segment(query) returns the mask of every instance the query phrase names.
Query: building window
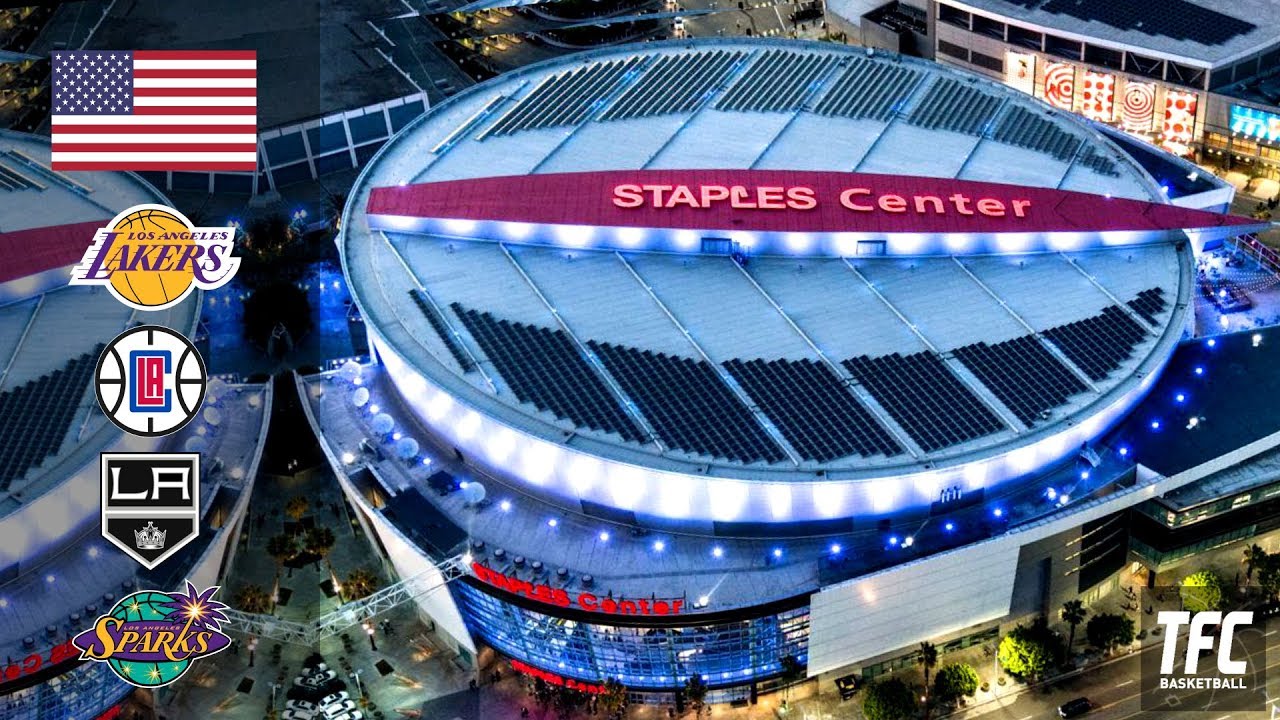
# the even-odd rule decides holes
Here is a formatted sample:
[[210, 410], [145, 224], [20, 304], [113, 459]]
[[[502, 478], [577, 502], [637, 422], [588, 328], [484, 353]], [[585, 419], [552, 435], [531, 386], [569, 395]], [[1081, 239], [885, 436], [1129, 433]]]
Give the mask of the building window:
[[937, 53], [967, 62], [969, 61], [969, 51], [968, 49], [950, 42], [939, 40]]
[[1124, 52], [1094, 45], [1088, 44], [1085, 47], [1085, 61], [1091, 64], [1118, 70], [1122, 68]]
[[1226, 135], [1219, 133], [1210, 132], [1205, 134], [1204, 139], [1204, 144], [1208, 147], [1225, 149], [1228, 143], [1228, 139]]
[[998, 39], [1003, 41], [1005, 37], [1005, 23], [979, 15], [973, 15], [973, 32]]
[[938, 20], [944, 23], [966, 29], [970, 29], [971, 17], [970, 13], [959, 9], [949, 5], [939, 4], [938, 9]]
[[1008, 42], [1012, 44], [1036, 50], [1041, 50], [1043, 46], [1043, 41], [1044, 37], [1042, 33], [1010, 24], [1008, 27]]
[[1167, 80], [1171, 82], [1198, 89], [1203, 88], [1205, 79], [1205, 69], [1172, 62], [1168, 62], [1168, 75]]
[[1056, 56], [1077, 61], [1081, 59], [1082, 49], [1082, 43], [1050, 34], [1046, 34], [1046, 52]]
[[1003, 59], [989, 56], [974, 50], [971, 54], [971, 63], [980, 67], [999, 73], [1003, 73], [1004, 69]]

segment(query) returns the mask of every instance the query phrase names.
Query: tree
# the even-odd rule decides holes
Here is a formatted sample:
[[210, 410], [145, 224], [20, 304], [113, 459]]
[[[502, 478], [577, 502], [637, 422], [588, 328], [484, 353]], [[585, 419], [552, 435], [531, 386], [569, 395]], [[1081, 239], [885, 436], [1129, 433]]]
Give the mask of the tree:
[[707, 686], [701, 675], [695, 673], [689, 677], [684, 686], [684, 693], [690, 708], [694, 710], [695, 718], [700, 718], [705, 707], [706, 697], [708, 690]]
[[326, 560], [328, 555], [336, 543], [336, 539], [333, 532], [328, 527], [318, 526], [309, 530], [304, 537], [303, 543], [306, 550], [309, 554], [316, 555], [319, 559]]
[[1064, 652], [1064, 648], [1060, 638], [1049, 630], [1046, 623], [1041, 619], [1028, 626], [1019, 625], [1001, 640], [998, 651], [998, 659], [1001, 666], [1010, 674], [1030, 682], [1042, 676], [1044, 672], [1061, 662]]
[[780, 659], [781, 671], [781, 680], [784, 684], [783, 695], [784, 693], [784, 703], [788, 701], [792, 685], [802, 680], [805, 676], [804, 667], [795, 655], [786, 655]]
[[1244, 554], [1243, 561], [1246, 567], [1246, 576], [1249, 581], [1252, 581], [1256, 571], [1261, 569], [1267, 562], [1269, 556], [1261, 546], [1257, 544], [1253, 544], [1244, 550]]
[[600, 708], [604, 711], [604, 715], [607, 720], [613, 720], [620, 717], [627, 704], [627, 689], [618, 679], [610, 677], [603, 682], [604, 692], [599, 695], [598, 702]]
[[309, 512], [309, 501], [306, 496], [300, 495], [295, 495], [286, 503], [285, 510], [285, 514], [292, 520], [296, 522]]
[[1280, 593], [1280, 555], [1268, 555], [1262, 562], [1257, 571], [1259, 584], [1269, 599], [1274, 600]]
[[343, 584], [343, 594], [348, 601], [356, 600], [370, 595], [377, 589], [378, 579], [372, 572], [365, 568], [357, 568], [349, 573]]
[[917, 661], [923, 668], [925, 696], [925, 717], [928, 718], [929, 714], [929, 709], [928, 696], [930, 685], [930, 677], [932, 669], [937, 666], [938, 654], [936, 647], [931, 643], [924, 641], [919, 644], [919, 652], [917, 656]]
[[950, 663], [940, 668], [935, 678], [933, 688], [933, 698], [940, 702], [950, 704], [965, 696], [971, 696], [975, 694], [980, 682], [980, 678], [976, 670], [970, 665], [966, 663]]
[[1206, 611], [1221, 610], [1224, 599], [1224, 590], [1222, 580], [1212, 570], [1203, 570], [1184, 578], [1181, 584], [1180, 593], [1184, 609], [1193, 613]]
[[1132, 619], [1123, 615], [1108, 613], [1101, 613], [1090, 619], [1086, 626], [1086, 637], [1091, 645], [1105, 651], [1109, 651], [1118, 646], [1130, 644], [1135, 640], [1135, 625]]
[[1074, 637], [1077, 627], [1085, 618], [1087, 614], [1087, 610], [1083, 607], [1083, 602], [1077, 599], [1066, 602], [1063, 606], [1060, 615], [1062, 620], [1068, 624], [1070, 629], [1067, 647], [1069, 652], [1074, 643]]
[[271, 604], [269, 594], [260, 586], [251, 584], [240, 586], [233, 597], [233, 605], [241, 611], [252, 614], [263, 614], [269, 612]]
[[867, 720], [899, 720], [910, 716], [915, 712], [917, 704], [915, 692], [904, 682], [896, 678], [889, 678], [869, 684], [865, 691], [862, 705], [863, 713]]
[[267, 553], [276, 561], [278, 571], [279, 567], [297, 555], [297, 546], [293, 537], [283, 533], [272, 536], [268, 541], [266, 548]]

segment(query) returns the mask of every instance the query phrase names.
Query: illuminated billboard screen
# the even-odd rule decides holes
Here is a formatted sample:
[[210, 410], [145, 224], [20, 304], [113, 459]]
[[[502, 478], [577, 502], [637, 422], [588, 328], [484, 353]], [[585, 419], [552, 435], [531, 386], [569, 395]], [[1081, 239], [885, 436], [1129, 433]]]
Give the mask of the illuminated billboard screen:
[[1121, 108], [1121, 120], [1125, 130], [1133, 132], [1148, 132], [1152, 130], [1152, 125], [1156, 104], [1156, 85], [1152, 83], [1136, 82], [1131, 81], [1125, 83]]
[[1044, 100], [1055, 107], [1067, 110], [1072, 110], [1075, 94], [1075, 82], [1076, 68], [1068, 63], [1048, 62], [1045, 69]]
[[1239, 133], [1260, 140], [1275, 142], [1280, 141], [1280, 115], [1244, 106], [1232, 105], [1230, 111], [1230, 124], [1232, 133]]
[[1110, 122], [1114, 119], [1115, 89], [1116, 79], [1114, 75], [1085, 70], [1084, 74], [1081, 113], [1087, 118], [1104, 122]]
[[1036, 58], [1033, 54], [1020, 53], [1007, 51], [1005, 65], [1005, 83], [1009, 86], [1028, 94], [1034, 94]]

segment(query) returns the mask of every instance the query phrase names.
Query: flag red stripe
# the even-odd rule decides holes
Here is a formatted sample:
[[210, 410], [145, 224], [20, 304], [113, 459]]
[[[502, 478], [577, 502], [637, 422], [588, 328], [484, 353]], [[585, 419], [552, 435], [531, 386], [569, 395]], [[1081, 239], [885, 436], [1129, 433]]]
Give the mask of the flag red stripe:
[[62, 152], [256, 152], [257, 148], [255, 143], [80, 143], [60, 141], [52, 144], [51, 149], [53, 153]]
[[256, 60], [256, 51], [248, 50], [191, 51], [168, 51], [138, 50], [133, 53], [134, 60]]
[[243, 134], [256, 133], [257, 129], [255, 125], [238, 124], [214, 125], [94, 125], [60, 124], [55, 120], [53, 126], [58, 134], [165, 134], [169, 133], [190, 134]]
[[134, 78], [256, 78], [256, 70], [251, 69], [134, 69]]
[[52, 163], [52, 169], [59, 170], [87, 171], [110, 170], [159, 171], [256, 171], [256, 163], [234, 162], [130, 162], [123, 161], [107, 162], [56, 162]]
[[162, 88], [134, 87], [133, 94], [138, 97], [252, 97], [256, 95], [256, 88]]
[[218, 106], [214, 107], [204, 106], [147, 106], [139, 107], [135, 106], [132, 114], [139, 115], [256, 115], [256, 106]]

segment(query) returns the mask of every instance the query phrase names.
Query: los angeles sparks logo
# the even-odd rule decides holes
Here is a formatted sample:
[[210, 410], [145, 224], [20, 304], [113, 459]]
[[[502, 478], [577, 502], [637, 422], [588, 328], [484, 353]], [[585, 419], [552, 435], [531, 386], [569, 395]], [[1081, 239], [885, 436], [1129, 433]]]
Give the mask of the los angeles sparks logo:
[[219, 588], [215, 586], [201, 592], [188, 582], [185, 592], [165, 593], [157, 591], [141, 591], [123, 598], [106, 614], [98, 618], [94, 626], [72, 638], [73, 644], [82, 651], [81, 659], [107, 663], [119, 678], [137, 687], [152, 688], [168, 685], [184, 675], [194, 660], [220, 652], [230, 644], [230, 638], [220, 631], [220, 622], [226, 622], [225, 605], [211, 599]]
[[194, 227], [186, 217], [174, 209], [153, 203], [134, 206], [117, 215], [107, 226], [96, 231], [93, 243], [73, 270], [70, 285], [105, 285], [119, 301], [139, 310], [161, 310], [180, 302], [196, 287], [206, 291], [218, 288], [230, 281], [238, 269], [240, 260], [231, 255], [234, 242], [234, 229], [230, 227]]

